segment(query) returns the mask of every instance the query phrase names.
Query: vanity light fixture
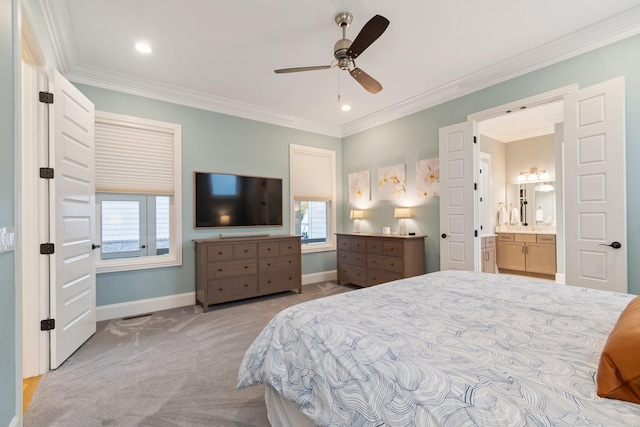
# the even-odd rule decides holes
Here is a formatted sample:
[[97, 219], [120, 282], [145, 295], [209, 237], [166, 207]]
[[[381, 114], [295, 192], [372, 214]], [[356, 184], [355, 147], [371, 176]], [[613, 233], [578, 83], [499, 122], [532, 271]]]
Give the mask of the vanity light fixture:
[[519, 172], [521, 173], [517, 176], [516, 183], [533, 182], [550, 181], [550, 175], [543, 169], [540, 173], [536, 167], [532, 167], [529, 171]]

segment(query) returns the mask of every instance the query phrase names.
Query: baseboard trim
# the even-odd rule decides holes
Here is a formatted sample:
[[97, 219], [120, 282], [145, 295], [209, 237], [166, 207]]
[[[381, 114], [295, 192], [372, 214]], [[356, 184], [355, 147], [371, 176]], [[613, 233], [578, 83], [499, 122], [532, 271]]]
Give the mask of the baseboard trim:
[[[96, 320], [100, 321], [132, 316], [191, 305], [195, 305], [195, 292], [189, 292], [185, 293], [160, 297], [133, 301], [108, 305], [98, 306], [96, 310]], [[337, 270], [323, 272], [308, 274], [302, 276], [302, 284], [306, 285], [319, 282], [337, 280]]]
[[166, 296], [115, 304], [100, 306], [97, 307], [96, 314], [97, 321], [108, 320], [158, 311], [191, 305], [195, 305], [195, 292], [189, 292], [185, 293]]
[[566, 284], [565, 280], [565, 276], [566, 277], [564, 273], [556, 273], [556, 282], [560, 284]]
[[337, 280], [337, 270], [331, 270], [333, 271], [328, 271], [316, 273], [308, 274], [302, 276], [302, 284], [305, 285], [326, 281]]

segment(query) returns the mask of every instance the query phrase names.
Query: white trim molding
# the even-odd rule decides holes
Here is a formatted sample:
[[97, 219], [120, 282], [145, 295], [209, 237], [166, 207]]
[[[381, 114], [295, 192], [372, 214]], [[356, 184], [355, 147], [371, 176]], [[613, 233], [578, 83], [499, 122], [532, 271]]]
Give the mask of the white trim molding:
[[329, 271], [320, 272], [316, 273], [306, 274], [302, 276], [302, 285], [307, 285], [321, 282], [332, 281], [337, 281], [337, 270], [333, 270]]
[[262, 107], [151, 81], [137, 78], [130, 75], [102, 70], [77, 62], [77, 49], [69, 35], [71, 30], [65, 1], [41, 1], [42, 7], [62, 74], [70, 81], [116, 91], [272, 124], [335, 137], [346, 137], [460, 97], [607, 45], [640, 33], [640, 6], [631, 9], [566, 36], [517, 55], [494, 65], [481, 69], [441, 86], [341, 126], [327, 123], [322, 123], [285, 114]]
[[195, 291], [185, 293], [146, 299], [114, 304], [98, 306], [96, 310], [97, 321], [109, 320], [119, 318], [138, 315], [191, 305], [195, 305]]

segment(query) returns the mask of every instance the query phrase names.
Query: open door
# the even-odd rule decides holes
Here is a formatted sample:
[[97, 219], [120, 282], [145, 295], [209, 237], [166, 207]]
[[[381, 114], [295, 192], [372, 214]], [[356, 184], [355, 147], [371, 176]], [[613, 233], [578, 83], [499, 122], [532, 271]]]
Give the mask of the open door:
[[627, 276], [626, 185], [625, 158], [625, 86], [623, 76], [566, 95], [564, 102], [564, 116], [565, 150], [564, 170], [566, 269], [566, 283], [586, 287], [628, 293]]
[[475, 121], [467, 122], [440, 128], [439, 133], [439, 147], [441, 182], [440, 197], [440, 270], [446, 270], [453, 269], [457, 270], [480, 271], [479, 262], [479, 238], [477, 234], [476, 201], [474, 184], [476, 183], [478, 148], [474, 140], [475, 128]]
[[95, 107], [84, 95], [57, 72], [51, 71], [49, 91], [53, 93], [53, 103], [49, 108], [49, 139], [50, 165], [53, 169], [53, 177], [50, 181], [50, 240], [55, 246], [50, 262], [50, 318], [55, 320], [55, 326], [50, 332], [50, 367], [55, 370], [96, 331], [96, 290], [95, 263], [92, 251], [95, 234], [94, 127]]

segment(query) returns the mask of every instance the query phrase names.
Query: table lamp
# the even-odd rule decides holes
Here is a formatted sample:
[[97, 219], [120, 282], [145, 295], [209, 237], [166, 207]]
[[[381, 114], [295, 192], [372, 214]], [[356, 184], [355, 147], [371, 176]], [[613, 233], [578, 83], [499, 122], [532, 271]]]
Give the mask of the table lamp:
[[399, 234], [402, 235], [406, 235], [407, 233], [406, 228], [406, 224], [405, 219], [411, 217], [410, 209], [408, 208], [395, 208], [394, 213], [394, 218], [398, 218], [399, 220]]
[[350, 218], [355, 220], [354, 221], [354, 232], [356, 233], [360, 233], [360, 219], [364, 219], [364, 211], [362, 210], [352, 209], [350, 213]]

